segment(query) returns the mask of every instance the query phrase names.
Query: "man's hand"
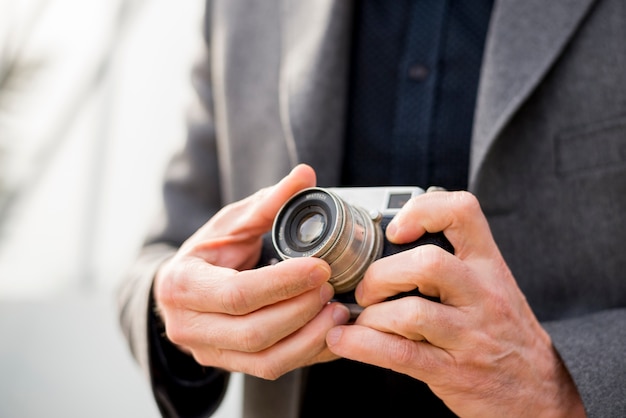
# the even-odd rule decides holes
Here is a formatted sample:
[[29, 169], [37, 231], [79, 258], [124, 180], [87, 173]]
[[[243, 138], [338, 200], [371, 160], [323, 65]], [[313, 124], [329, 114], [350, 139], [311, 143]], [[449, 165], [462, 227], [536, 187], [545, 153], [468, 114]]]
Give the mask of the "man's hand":
[[[397, 244], [412, 242], [426, 232], [443, 232], [455, 249], [455, 255], [433, 245], [426, 245], [376, 261], [369, 269], [356, 290], [357, 301], [365, 308], [353, 326], [342, 326], [332, 329], [326, 337], [330, 350], [340, 356], [394, 370], [425, 382], [454, 412], [464, 417], [541, 416], [585, 416], [582, 402], [575, 386], [553, 347], [549, 336], [538, 322], [494, 242], [486, 220], [475, 197], [466, 192], [434, 192], [424, 194], [410, 201], [395, 218], [387, 229], [387, 238]], [[414, 290], [417, 286], [422, 294], [440, 298], [440, 303], [417, 297], [406, 297], [391, 301], [384, 300], [397, 293]]]
[[284, 261], [272, 266], [253, 269], [259, 259], [263, 234], [271, 228], [274, 217], [282, 205], [295, 193], [304, 188], [315, 185], [315, 174], [310, 167], [302, 165], [297, 167], [277, 185], [260, 191], [248, 198], [225, 207], [183, 244], [177, 254], [160, 268], [154, 283], [154, 297], [165, 323], [167, 337], [201, 364], [249, 374], [268, 379], [275, 379], [296, 368], [337, 358], [326, 347], [325, 338], [327, 331], [334, 326], [346, 323], [349, 315], [345, 307], [337, 303], [327, 304], [335, 292], [329, 283], [330, 267], [322, 260], [315, 258], [301, 258]]

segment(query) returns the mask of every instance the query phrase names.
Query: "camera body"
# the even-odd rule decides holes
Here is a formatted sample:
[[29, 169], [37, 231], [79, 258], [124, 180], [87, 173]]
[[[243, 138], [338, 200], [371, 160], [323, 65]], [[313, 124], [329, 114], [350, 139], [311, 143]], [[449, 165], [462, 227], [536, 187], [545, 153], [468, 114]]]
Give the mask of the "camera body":
[[442, 233], [428, 233], [411, 243], [400, 245], [393, 244], [385, 238], [385, 231], [388, 224], [409, 199], [426, 192], [418, 187], [371, 187], [325, 188], [313, 187], [301, 191], [290, 198], [279, 211], [274, 221], [271, 236], [273, 252], [279, 259], [314, 256], [324, 259], [331, 267], [331, 277], [329, 281], [335, 288], [337, 299], [349, 303], [354, 302], [353, 291], [371, 263], [377, 259], [425, 244], [435, 244], [453, 253], [454, 249]]

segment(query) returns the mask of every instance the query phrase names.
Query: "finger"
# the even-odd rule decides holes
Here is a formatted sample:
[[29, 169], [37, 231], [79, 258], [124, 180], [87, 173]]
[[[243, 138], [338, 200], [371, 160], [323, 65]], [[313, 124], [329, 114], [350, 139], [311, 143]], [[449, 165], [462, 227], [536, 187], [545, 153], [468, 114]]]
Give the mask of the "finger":
[[368, 306], [404, 292], [409, 292], [417, 289], [423, 295], [439, 299], [443, 303], [459, 306], [465, 305], [477, 291], [476, 285], [470, 280], [473, 276], [467, 265], [450, 253], [434, 245], [423, 245], [391, 256], [379, 259], [370, 266], [355, 290], [355, 295], [359, 305]]
[[385, 333], [398, 335], [413, 341], [425, 341], [442, 348], [454, 347], [458, 345], [460, 337], [463, 333], [465, 320], [463, 312], [456, 308], [419, 297], [414, 296], [401, 298], [396, 300], [384, 302], [367, 307], [356, 320], [355, 324], [368, 327]]
[[321, 362], [330, 361], [338, 357], [327, 349], [325, 339], [327, 331], [335, 326], [347, 323], [350, 315], [346, 307], [336, 303], [326, 305], [320, 313], [303, 327], [282, 340], [262, 351], [250, 353], [237, 350], [210, 349], [204, 350], [198, 350], [195, 354], [196, 360], [202, 364], [224, 368], [231, 371], [241, 372], [266, 379], [273, 380], [294, 369]]
[[413, 341], [397, 335], [385, 333], [365, 326], [352, 325], [335, 327], [328, 332], [326, 341], [330, 351], [341, 357], [393, 370], [397, 372], [409, 375], [419, 380], [427, 382], [440, 373], [449, 373], [450, 365], [453, 360], [447, 352], [426, 342]]
[[408, 243], [416, 240], [426, 232], [443, 232], [455, 249], [455, 254], [463, 259], [473, 253], [479, 252], [492, 251], [496, 249], [489, 227], [480, 207], [478, 200], [470, 192], [441, 192], [425, 193], [410, 200], [392, 220], [387, 229], [387, 236], [390, 241], [397, 243]]
[[[231, 315], [219, 313], [201, 313], [190, 311], [179, 311], [166, 324], [168, 336], [173, 342], [185, 346], [203, 346], [248, 352], [260, 352], [298, 330], [317, 315], [329, 303], [320, 299], [320, 289], [314, 289], [292, 299], [268, 306], [246, 315]], [[328, 294], [332, 294], [332, 289], [327, 289]], [[328, 283], [321, 287], [331, 287]]]
[[[200, 312], [211, 312], [242, 315], [299, 295], [313, 289], [317, 289], [330, 278], [331, 270], [327, 263], [320, 259], [310, 257], [290, 259], [273, 265], [251, 270], [237, 271], [232, 269], [210, 265], [199, 259], [192, 259], [185, 263], [179, 263], [173, 266], [164, 275], [169, 277], [167, 281], [157, 278], [155, 285], [155, 297], [161, 304]], [[319, 296], [326, 302], [332, 297], [332, 293]]]

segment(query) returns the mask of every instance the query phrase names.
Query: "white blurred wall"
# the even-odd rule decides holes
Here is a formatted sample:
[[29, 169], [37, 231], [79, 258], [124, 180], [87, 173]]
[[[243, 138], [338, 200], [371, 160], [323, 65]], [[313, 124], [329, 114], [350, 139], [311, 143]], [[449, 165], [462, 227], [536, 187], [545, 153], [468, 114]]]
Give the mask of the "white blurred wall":
[[[118, 331], [112, 292], [136, 253], [157, 207], [162, 173], [169, 154], [184, 138], [184, 112], [191, 93], [189, 78], [190, 65], [200, 45], [203, 2], [199, 0], [172, 1], [158, 0], [0, 0], [0, 59], [15, 56], [28, 65], [9, 95], [0, 93], [0, 417], [119, 417], [158, 416], [146, 383], [131, 358]], [[238, 417], [239, 375], [218, 417]]]
[[[19, 197], [0, 226], [0, 296], [5, 297], [43, 296], [84, 283], [108, 286], [116, 281], [124, 265], [131, 259], [154, 211], [160, 179], [167, 155], [183, 137], [184, 108], [190, 89], [188, 78], [190, 62], [199, 42], [202, 2], [197, 0], [181, 2], [155, 1], [1, 0], [8, 10], [18, 9], [17, 5], [38, 4], [45, 5], [32, 32], [19, 37], [28, 39], [23, 48], [23, 60], [41, 62], [41, 68], [20, 87], [11, 104], [9, 123], [0, 126], [0, 142], [8, 151], [4, 159], [9, 169], [5, 174], [9, 187], [16, 189]], [[14, 27], [17, 33], [26, 25], [15, 20], [4, 21], [13, 14], [0, 12], [0, 27]], [[118, 12], [122, 4], [130, 5], [127, 19], [119, 19]], [[9, 34], [9, 44], [17, 36]]]

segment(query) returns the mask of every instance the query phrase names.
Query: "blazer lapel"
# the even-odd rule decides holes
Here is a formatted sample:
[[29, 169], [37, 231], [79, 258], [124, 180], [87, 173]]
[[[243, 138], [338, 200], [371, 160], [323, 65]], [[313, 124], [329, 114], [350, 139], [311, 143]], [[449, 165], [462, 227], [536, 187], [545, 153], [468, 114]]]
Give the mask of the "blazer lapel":
[[595, 0], [563, 0], [555, 1], [533, 0], [496, 0], [486, 45], [478, 96], [470, 165], [470, 188], [491, 145], [514, 114], [537, 86], [563, 50], [582, 19], [590, 9]]
[[317, 0], [313, 1], [291, 0], [282, 0], [282, 52], [280, 96], [281, 118], [293, 165], [302, 161], [311, 164], [317, 171], [320, 185], [336, 185], [339, 178], [342, 149], [342, 137], [344, 132], [347, 89], [347, 73], [350, 56], [350, 30], [352, 2], [345, 0]]

